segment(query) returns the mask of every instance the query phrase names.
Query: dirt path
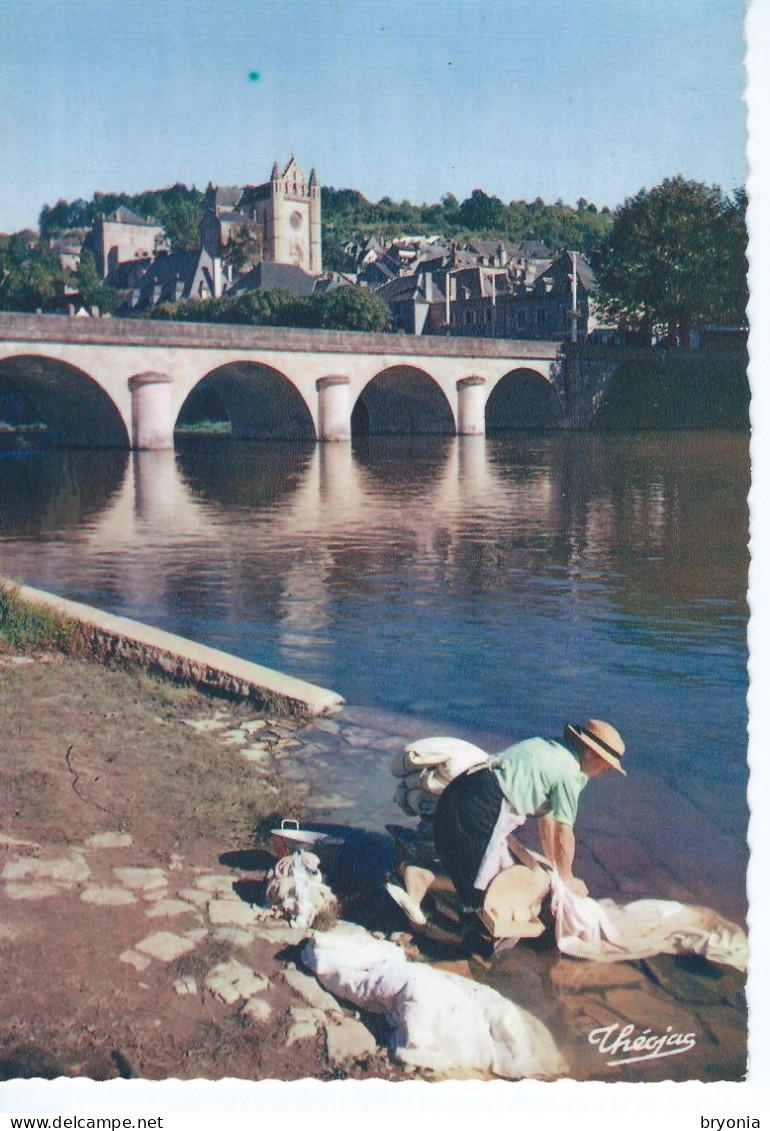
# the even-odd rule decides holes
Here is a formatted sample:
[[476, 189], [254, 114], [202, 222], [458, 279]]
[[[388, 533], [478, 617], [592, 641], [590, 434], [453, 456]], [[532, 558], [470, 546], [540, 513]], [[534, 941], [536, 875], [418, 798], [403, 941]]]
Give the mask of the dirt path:
[[0, 916], [4, 958], [0, 971], [3, 1023], [0, 1078], [54, 1076], [277, 1079], [406, 1076], [378, 1048], [370, 1031], [293, 966], [291, 949], [306, 935], [277, 920], [263, 920], [237, 890], [251, 881], [248, 872], [221, 864], [221, 857], [254, 847], [253, 829], [296, 811], [296, 799], [272, 772], [271, 753], [291, 741], [291, 726], [132, 673], [81, 664], [55, 656], [14, 657], [0, 654], [0, 679], [4, 756], [0, 779]]

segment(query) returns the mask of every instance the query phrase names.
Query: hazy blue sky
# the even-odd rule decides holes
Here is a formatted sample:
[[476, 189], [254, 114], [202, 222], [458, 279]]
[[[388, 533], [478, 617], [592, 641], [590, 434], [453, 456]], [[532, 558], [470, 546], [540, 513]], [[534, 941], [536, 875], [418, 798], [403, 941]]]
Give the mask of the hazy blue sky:
[[448, 191], [462, 199], [478, 186], [505, 199], [588, 200], [612, 207], [627, 196], [676, 172], [732, 189], [745, 180], [742, 0], [10, 0], [0, 0], [0, 232], [35, 224], [42, 204], [113, 190], [138, 191], [174, 183], [255, 184], [267, 179], [274, 159], [284, 162], [294, 152], [307, 173], [314, 164], [324, 185], [359, 188], [368, 197], [435, 201]]

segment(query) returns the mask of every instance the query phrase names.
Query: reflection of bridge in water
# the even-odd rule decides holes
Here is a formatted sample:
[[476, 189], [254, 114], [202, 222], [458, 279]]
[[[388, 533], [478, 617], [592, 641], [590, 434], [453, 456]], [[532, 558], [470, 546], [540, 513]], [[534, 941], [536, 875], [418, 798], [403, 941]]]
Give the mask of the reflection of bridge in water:
[[[238, 622], [253, 615], [255, 600], [273, 621], [279, 638], [291, 638], [291, 648], [301, 650], [301, 637], [326, 622], [337, 583], [362, 594], [387, 560], [393, 538], [393, 491], [403, 498], [402, 485], [393, 480], [393, 462], [370, 459], [353, 445], [231, 445], [218, 443], [203, 451], [103, 453], [110, 465], [100, 470], [98, 498], [91, 498], [93, 476], [78, 468], [81, 452], [50, 456], [61, 470], [50, 469], [44, 515], [36, 515], [32, 497], [25, 516], [3, 519], [0, 535], [15, 543], [9, 550], [9, 573], [60, 593], [64, 577], [77, 576], [77, 593], [96, 586], [109, 606], [141, 618], [143, 609], [191, 619], [210, 607]], [[405, 487], [416, 505], [399, 508], [397, 536], [405, 552], [418, 556], [428, 572], [465, 571], [457, 546], [468, 523], [494, 506], [493, 499], [546, 534], [557, 525], [560, 492], [551, 467], [508, 483], [489, 460], [484, 438], [439, 439], [432, 456]], [[39, 541], [15, 536], [46, 528], [49, 518], [58, 529]], [[41, 460], [25, 460], [25, 479]], [[410, 440], [385, 440], [386, 444], [410, 445]], [[96, 453], [81, 453], [90, 467]]]
[[4, 314], [0, 316], [0, 395], [20, 397], [48, 427], [49, 440], [58, 446], [103, 446], [159, 449], [172, 448], [177, 423], [213, 404], [231, 423], [233, 437], [243, 439], [349, 440], [353, 434], [413, 434], [482, 435], [495, 429], [584, 427], [595, 412], [608, 367], [570, 360], [557, 342], [415, 337], [359, 333]]
[[[437, 437], [427, 448], [422, 438], [379, 438], [329, 445], [195, 443], [176, 452], [71, 452], [7, 461], [2, 475], [15, 507], [0, 514], [0, 535], [5, 539], [9, 573], [42, 587], [88, 597], [133, 616], [184, 617], [174, 630], [197, 634], [193, 622], [211, 608], [234, 623], [249, 622], [257, 606], [279, 634], [293, 635], [293, 648], [301, 651], [299, 636], [323, 624], [341, 592], [364, 601], [375, 580], [393, 574], [399, 560], [418, 561], [427, 585], [439, 584], [447, 599], [494, 590], [496, 600], [519, 601], [521, 579], [557, 572], [563, 583], [572, 576], [581, 592], [587, 575], [613, 576], [630, 568], [628, 557], [618, 560], [617, 540], [639, 564], [636, 597], [665, 583], [666, 591], [684, 601], [709, 596], [709, 581], [692, 570], [671, 571], [666, 557], [678, 546], [685, 557], [696, 528], [699, 547], [714, 547], [730, 542], [731, 532], [716, 518], [706, 527], [678, 485], [678, 467], [698, 464], [699, 440], [674, 437], [656, 454], [630, 440], [611, 444], [591, 434], [563, 433], [498, 442], [478, 437]], [[742, 490], [740, 471], [727, 437], [722, 472]], [[651, 547], [659, 549], [653, 564], [647, 558]], [[490, 524], [497, 531], [493, 540], [484, 533]]]

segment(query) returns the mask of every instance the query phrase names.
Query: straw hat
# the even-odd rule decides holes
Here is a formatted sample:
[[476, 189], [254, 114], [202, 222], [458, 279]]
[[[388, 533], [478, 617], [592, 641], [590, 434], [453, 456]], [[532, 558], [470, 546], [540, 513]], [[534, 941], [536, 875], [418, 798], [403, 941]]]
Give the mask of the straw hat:
[[581, 725], [566, 724], [565, 733], [574, 736], [588, 748], [598, 755], [612, 767], [626, 777], [626, 771], [622, 768], [621, 761], [625, 751], [625, 745], [618, 731], [610, 724], [602, 720], [590, 719]]

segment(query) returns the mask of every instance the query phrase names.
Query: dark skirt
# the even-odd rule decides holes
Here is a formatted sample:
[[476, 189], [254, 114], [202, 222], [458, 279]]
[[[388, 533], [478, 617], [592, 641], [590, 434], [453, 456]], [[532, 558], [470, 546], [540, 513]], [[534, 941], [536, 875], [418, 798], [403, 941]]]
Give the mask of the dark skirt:
[[474, 887], [474, 883], [500, 814], [504, 798], [496, 777], [489, 769], [463, 773], [451, 782], [439, 797], [434, 820], [434, 838], [437, 857], [450, 877], [466, 908], [481, 908], [484, 894]]

